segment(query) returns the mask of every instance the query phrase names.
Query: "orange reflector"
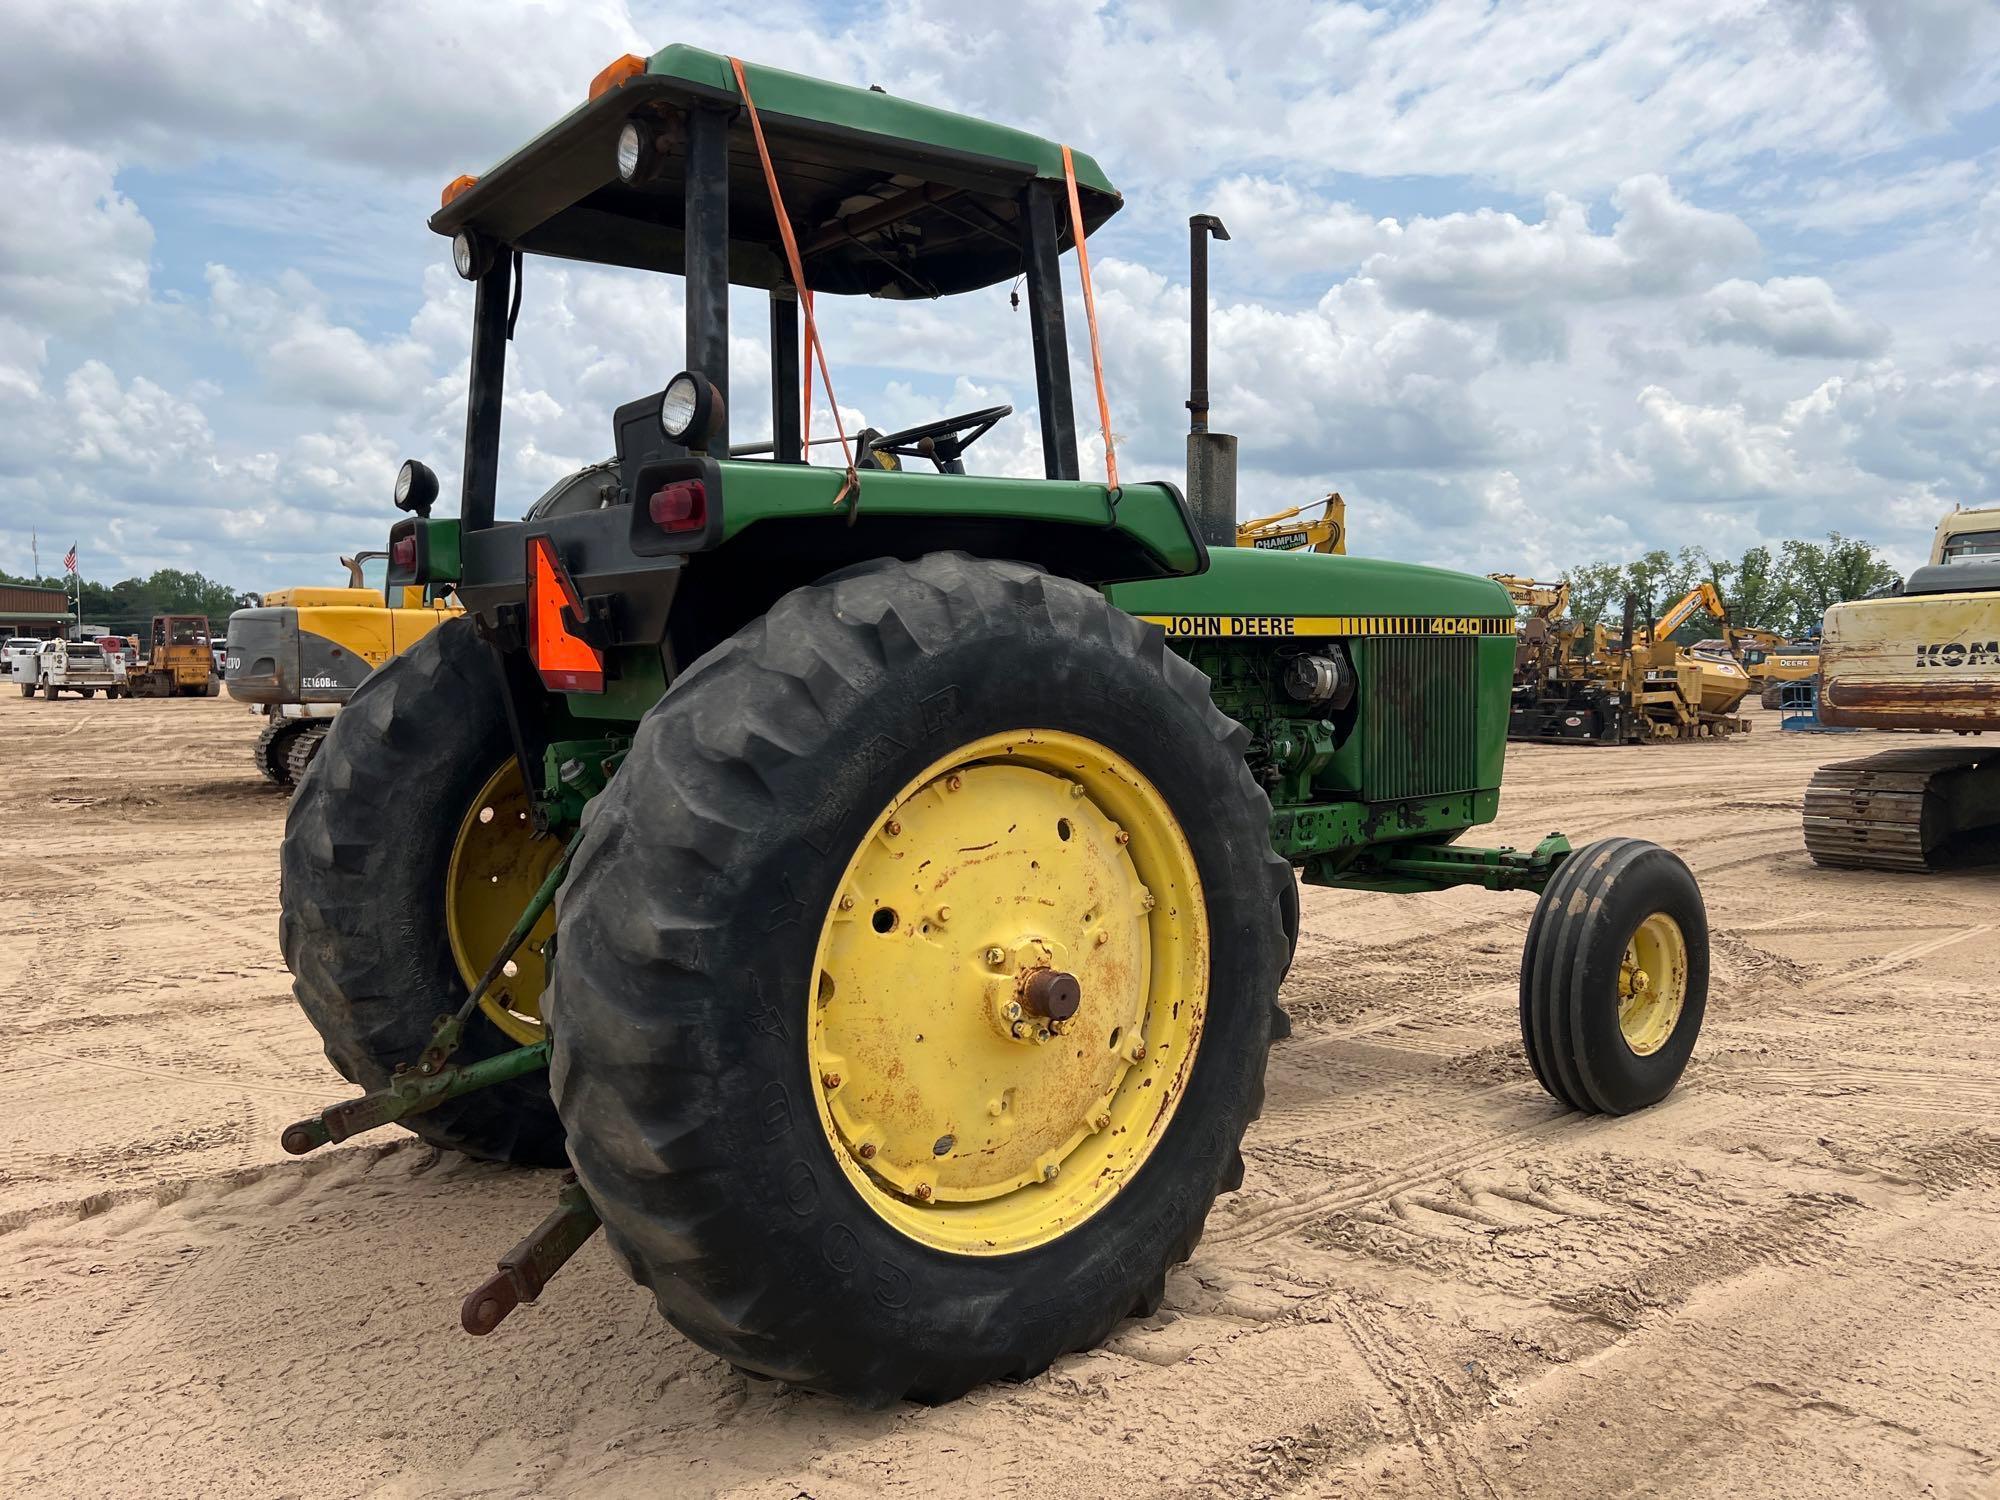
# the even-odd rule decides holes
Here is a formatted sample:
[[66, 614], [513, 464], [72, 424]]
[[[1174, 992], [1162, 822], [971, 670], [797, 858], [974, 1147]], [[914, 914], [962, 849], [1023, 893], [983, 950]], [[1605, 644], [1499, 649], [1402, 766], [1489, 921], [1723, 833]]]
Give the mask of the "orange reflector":
[[605, 689], [604, 661], [600, 651], [574, 634], [563, 612], [567, 604], [579, 620], [585, 616], [582, 602], [548, 535], [538, 535], [528, 539], [528, 634], [531, 657], [545, 685], [553, 691], [599, 693]]
[[461, 174], [446, 185], [441, 194], [441, 207], [448, 206], [459, 196], [478, 182], [477, 176]]
[[647, 58], [634, 54], [625, 54], [601, 70], [593, 79], [589, 89], [588, 99], [594, 100], [604, 93], [623, 84], [631, 78], [645, 72], [647, 64]]

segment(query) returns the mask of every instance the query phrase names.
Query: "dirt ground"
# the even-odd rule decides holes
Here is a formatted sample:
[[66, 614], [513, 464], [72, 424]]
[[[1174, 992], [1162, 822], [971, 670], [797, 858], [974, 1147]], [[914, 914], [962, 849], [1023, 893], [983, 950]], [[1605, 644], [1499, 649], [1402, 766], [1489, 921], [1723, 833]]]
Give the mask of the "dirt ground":
[[1889, 877], [1816, 871], [1799, 843], [1800, 791], [1815, 764], [1879, 747], [1865, 736], [1782, 738], [1769, 714], [1746, 741], [1612, 751], [1512, 747], [1499, 839], [1639, 834], [1680, 850], [1704, 882], [1716, 963], [1706, 1033], [1678, 1094], [1623, 1121], [1564, 1115], [1533, 1084], [1517, 1041], [1515, 971], [1532, 897], [1306, 894], [1306, 934], [1285, 994], [1298, 1032], [1277, 1050], [1243, 1192], [1222, 1202], [1159, 1314], [1024, 1385], [987, 1388], [950, 1407], [868, 1413], [740, 1377], [669, 1329], [593, 1241], [544, 1299], [477, 1344], [456, 1331], [458, 1299], [551, 1203], [555, 1177], [443, 1157], [391, 1132], [299, 1162], [279, 1152], [280, 1126], [345, 1092], [290, 998], [275, 939], [282, 800], [251, 769], [255, 720], [228, 701], [31, 702], [0, 691], [0, 993], [11, 1035], [0, 1101], [0, 1492], [42, 1495], [605, 1494], [795, 1496], [1791, 1496], [2000, 1495], [2000, 916], [1994, 876]]

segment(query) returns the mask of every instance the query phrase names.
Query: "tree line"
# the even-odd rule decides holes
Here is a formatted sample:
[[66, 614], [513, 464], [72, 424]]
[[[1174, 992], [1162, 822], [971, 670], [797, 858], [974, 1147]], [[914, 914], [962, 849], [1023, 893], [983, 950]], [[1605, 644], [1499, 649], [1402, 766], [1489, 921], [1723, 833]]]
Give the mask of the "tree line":
[[[1824, 544], [1801, 540], [1786, 540], [1775, 553], [1768, 546], [1753, 546], [1736, 559], [1718, 558], [1699, 546], [1650, 551], [1631, 563], [1602, 562], [1574, 568], [1562, 575], [1570, 586], [1570, 615], [1587, 624], [1602, 623], [1615, 629], [1622, 621], [1625, 597], [1635, 596], [1639, 620], [1656, 619], [1702, 580], [1712, 582], [1728, 606], [1730, 623], [1740, 627], [1763, 627], [1795, 637], [1816, 628], [1830, 605], [1867, 596], [1900, 581], [1899, 571], [1870, 543], [1833, 532]], [[1683, 643], [1719, 633], [1719, 623], [1704, 611], [1675, 633]]]
[[[156, 614], [203, 614], [218, 633], [225, 628], [228, 616], [237, 608], [256, 603], [256, 597], [196, 573], [163, 568], [144, 578], [132, 578], [108, 585], [85, 580], [80, 583], [81, 622], [119, 634], [143, 634]], [[38, 579], [0, 571], [0, 583], [55, 589], [65, 588], [65, 578], [58, 576]]]

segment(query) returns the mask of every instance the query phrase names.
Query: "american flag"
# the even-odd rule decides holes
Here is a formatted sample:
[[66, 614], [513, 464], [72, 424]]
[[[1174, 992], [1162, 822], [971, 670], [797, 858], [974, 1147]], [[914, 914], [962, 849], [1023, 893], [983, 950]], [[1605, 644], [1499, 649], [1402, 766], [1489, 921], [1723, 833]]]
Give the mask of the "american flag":
[[70, 574], [76, 574], [78, 570], [77, 557], [77, 544], [73, 543], [64, 559], [64, 570]]

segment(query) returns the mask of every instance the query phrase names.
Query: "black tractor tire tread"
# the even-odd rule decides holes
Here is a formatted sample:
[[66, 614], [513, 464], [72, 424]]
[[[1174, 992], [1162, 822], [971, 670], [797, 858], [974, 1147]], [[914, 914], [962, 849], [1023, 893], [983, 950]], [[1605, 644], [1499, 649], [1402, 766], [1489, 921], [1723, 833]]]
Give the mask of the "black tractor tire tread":
[[[468, 620], [451, 620], [367, 676], [335, 720], [290, 802], [281, 859], [281, 944], [297, 1000], [323, 1038], [327, 1057], [342, 1076], [368, 1090], [385, 1086], [397, 1065], [414, 1062], [428, 1042], [435, 1019], [462, 1004], [467, 988], [451, 954], [443, 918], [444, 866], [464, 812], [509, 743], [496, 663]], [[542, 1074], [536, 1072], [449, 1102], [407, 1121], [413, 1132], [431, 1144], [485, 1159], [545, 1166], [564, 1165], [563, 1136]], [[518, 1045], [475, 1010], [454, 1061], [473, 1061]]]
[[[1167, 649], [1162, 632], [1115, 609], [1097, 592], [1020, 565], [939, 552], [910, 563], [871, 562], [794, 593], [692, 665], [648, 716], [613, 786], [590, 806], [571, 875], [558, 899], [560, 954], [547, 1002], [555, 1048], [550, 1078], [579, 1176], [604, 1221], [612, 1249], [680, 1330], [733, 1365], [880, 1407], [901, 1399], [947, 1400], [987, 1380], [1033, 1375], [1063, 1353], [1097, 1344], [1126, 1316], [1158, 1307], [1167, 1270], [1191, 1254], [1214, 1196], [1241, 1181], [1240, 1133], [1262, 1106], [1265, 1059], [1288, 949], [1282, 914], [1293, 873], [1268, 847], [1269, 802], [1244, 763], [1247, 732], [1214, 709], [1206, 677]], [[836, 1206], [867, 1235], [889, 1236], [917, 1286], [943, 1284], [980, 1312], [963, 1339], [923, 1327], [905, 1341], [867, 1327], [867, 1282], [845, 1297], [814, 1294], [800, 1282], [829, 1275], [755, 1168], [732, 1155], [730, 1142], [757, 1138], [725, 1105], [732, 1056], [784, 1056], [803, 1069], [805, 1037], [723, 1044], [753, 1011], [782, 1026], [784, 1014], [725, 951], [749, 940], [740, 912], [786, 900], [790, 890], [742, 890], [750, 866], [794, 845], [781, 797], [804, 795], [801, 775], [850, 751], [841, 727], [871, 695], [910, 692], [898, 669], [995, 634], [1064, 645], [1089, 660], [1135, 660], [1181, 702], [1173, 722], [1202, 724], [1214, 744], [1184, 751], [1194, 765], [1218, 764], [1203, 815], [1231, 832], [1217, 859], [1231, 860], [1237, 889], [1210, 898], [1231, 941], [1228, 982], [1264, 996], [1262, 1016], [1209, 1028], [1222, 1059], [1202, 1098], [1210, 1115], [1171, 1164], [1157, 1152], [1117, 1200], [1051, 1247], [998, 1257], [945, 1257], [876, 1225], [837, 1167], [809, 1103], [797, 1128], [823, 1158]], [[1022, 1262], [1044, 1268], [1128, 1203], [1156, 1214], [1154, 1233], [1119, 1250], [1116, 1285], [1133, 1289], [1121, 1299], [1047, 1271], [1031, 1284], [1039, 1318], [1020, 1318]], [[820, 917], [809, 905], [799, 919], [816, 935]], [[1255, 1074], [1231, 1093], [1232, 1066]], [[758, 1240], [749, 1226], [768, 1220], [774, 1232]], [[1129, 1230], [1106, 1224], [1100, 1245]]]

